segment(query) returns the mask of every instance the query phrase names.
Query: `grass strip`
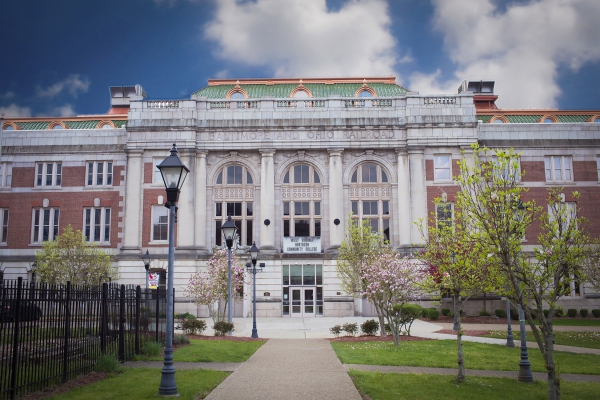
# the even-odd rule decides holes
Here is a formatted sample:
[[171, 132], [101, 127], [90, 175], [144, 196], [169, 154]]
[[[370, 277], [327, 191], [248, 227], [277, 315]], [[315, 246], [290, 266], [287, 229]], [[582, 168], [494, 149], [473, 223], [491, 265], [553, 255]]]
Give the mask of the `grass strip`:
[[[572, 346], [588, 348], [600, 349], [600, 332], [571, 332], [555, 331], [555, 344], [560, 345]], [[507, 334], [506, 330], [491, 331], [490, 335], [485, 335], [485, 337], [505, 339]], [[531, 332], [527, 332], [526, 335], [527, 341], [531, 342], [535, 342], [535, 337]], [[518, 345], [517, 341], [520, 341], [520, 331], [513, 331], [513, 336], [516, 344]]]
[[[332, 346], [342, 363], [351, 364], [406, 366], [416, 366], [446, 368], [457, 368], [456, 341], [450, 340], [429, 340], [427, 341], [416, 341], [400, 342], [397, 348], [390, 342], [331, 342]], [[510, 348], [500, 345], [463, 342], [465, 365], [467, 369], [517, 371], [520, 358], [520, 347]], [[588, 354], [577, 354], [557, 351], [554, 356], [560, 373], [591, 374], [600, 374], [600, 356]], [[531, 363], [531, 371], [546, 372], [540, 351], [536, 349], [529, 349], [529, 359]]]
[[[585, 319], [581, 318], [573, 318], [564, 317], [558, 318], [553, 319], [553, 325], [558, 326], [600, 326], [600, 318], [589, 318], [589, 317]], [[535, 320], [535, 321], [539, 326], [539, 321]], [[515, 322], [518, 324], [518, 321]]]
[[[456, 384], [451, 376], [422, 374], [401, 374], [369, 372], [350, 370], [349, 373], [359, 391], [373, 400], [397, 400], [402, 399], [419, 400], [423, 399], [432, 400], [478, 400], [482, 399], [491, 400], [517, 399], [521, 400], [538, 399], [547, 399], [547, 381], [537, 381], [532, 384], [519, 383], [517, 379], [482, 377], [467, 377], [466, 383]], [[597, 399], [600, 392], [600, 383], [561, 382], [562, 398], [569, 399], [590, 400]]]
[[[90, 399], [99, 400], [130, 400], [159, 398], [158, 393], [161, 377], [161, 369], [139, 368], [126, 368], [120, 373], [115, 374], [104, 380], [85, 386], [74, 389], [66, 393], [50, 397], [54, 400], [86, 400]], [[205, 397], [230, 374], [226, 372], [205, 370], [179, 370], [175, 375], [178, 391], [182, 400], [193, 400]]]
[[[174, 352], [174, 361], [191, 362], [242, 362], [246, 360], [266, 342], [264, 341], [241, 341], [219, 340], [212, 340], [192, 339], [190, 345], [178, 347]], [[162, 361], [164, 356], [148, 357], [141, 355], [134, 358], [137, 360]]]

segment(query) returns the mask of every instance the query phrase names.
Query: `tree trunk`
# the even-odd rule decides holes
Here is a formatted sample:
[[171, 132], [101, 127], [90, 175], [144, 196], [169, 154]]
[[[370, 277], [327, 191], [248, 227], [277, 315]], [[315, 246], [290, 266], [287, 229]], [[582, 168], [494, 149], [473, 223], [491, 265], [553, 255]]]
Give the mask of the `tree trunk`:
[[465, 382], [465, 370], [463, 353], [462, 342], [462, 328], [461, 323], [460, 312], [458, 309], [457, 314], [457, 322], [458, 326], [457, 335], [457, 355], [458, 371], [457, 375], [455, 379], [456, 382]]
[[554, 329], [550, 328], [550, 332], [546, 332], [545, 338], [546, 350], [546, 358], [545, 360], [548, 377], [547, 379], [548, 383], [548, 400], [560, 400], [560, 380], [558, 375], [556, 371], [556, 366], [554, 360], [553, 348], [554, 344], [554, 335], [553, 330]]
[[382, 337], [386, 337], [387, 335], [387, 333], [385, 329], [385, 320], [381, 312], [378, 307], [376, 307], [377, 315], [379, 320], [380, 330], [380, 336]]

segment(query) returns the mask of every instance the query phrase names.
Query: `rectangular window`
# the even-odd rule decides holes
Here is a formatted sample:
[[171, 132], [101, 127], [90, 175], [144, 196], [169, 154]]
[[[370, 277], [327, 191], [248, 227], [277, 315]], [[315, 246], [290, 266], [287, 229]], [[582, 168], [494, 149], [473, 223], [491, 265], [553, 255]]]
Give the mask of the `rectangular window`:
[[442, 203], [440, 204], [436, 204], [436, 217], [437, 221], [438, 229], [441, 229], [445, 227], [453, 227], [453, 203]]
[[240, 202], [237, 202], [233, 203], [226, 203], [226, 211], [227, 215], [229, 215], [233, 217], [236, 216], [242, 216], [242, 203]]
[[161, 205], [153, 205], [152, 208], [152, 241], [164, 241], [168, 240], [168, 227], [169, 209]]
[[295, 211], [294, 215], [310, 215], [310, 209], [309, 211], [310, 202], [294, 202], [294, 205]]
[[51, 186], [61, 186], [62, 178], [62, 164], [54, 162], [55, 163], [40, 163], [36, 164], [36, 185], [34, 185], [38, 187]]
[[113, 161], [98, 161], [96, 162], [87, 162], [87, 173], [86, 186], [113, 186]]
[[[569, 224], [576, 218], [576, 203], [572, 202], [562, 202], [557, 204], [559, 213], [561, 216], [562, 221], [562, 225], [561, 229], [564, 230], [568, 229]], [[553, 209], [548, 204], [548, 216], [550, 221], [556, 221], [556, 216]]]
[[31, 243], [40, 243], [46, 241], [51, 241], [58, 235], [59, 223], [59, 208], [33, 208]]
[[[494, 173], [496, 174], [496, 178], [508, 181], [514, 179], [514, 181], [520, 181], [520, 158], [513, 159], [502, 161], [503, 165], [504, 166], [500, 166], [497, 156], [492, 156], [492, 162], [495, 167]], [[499, 169], [502, 168], [502, 171]]]
[[600, 182], [600, 157], [597, 157], [597, 180], [599, 180]]
[[363, 215], [378, 215], [378, 201], [363, 201]]
[[451, 155], [435, 155], [434, 158], [434, 180], [451, 180]]
[[227, 216], [231, 216], [233, 221], [237, 228], [237, 242], [243, 246], [251, 246], [254, 240], [253, 233], [253, 207], [254, 203], [250, 201], [251, 202], [221, 202], [215, 203], [215, 246], [221, 246], [225, 243], [221, 229], [221, 227]]
[[547, 182], [565, 182], [573, 180], [572, 173], [572, 158], [569, 156], [545, 156], [545, 174]]
[[352, 213], [354, 216], [358, 216], [359, 215], [358, 208], [358, 201], [352, 201], [351, 204]]
[[10, 187], [11, 185], [11, 179], [12, 167], [10, 163], [0, 163], [0, 187]]
[[157, 165], [160, 165], [164, 160], [164, 158], [154, 158], [153, 161], [153, 183], [157, 184], [160, 183], [162, 184], [163, 182], [162, 176], [160, 171], [157, 167]]
[[9, 210], [7, 209], [0, 209], [0, 228], [1, 226], [0, 235], [0, 243], [7, 243], [8, 222], [9, 218], [8, 213], [9, 215]]
[[110, 241], [111, 209], [103, 207], [101, 208], [84, 208], [84, 234], [88, 242], [94, 242], [109, 243]]

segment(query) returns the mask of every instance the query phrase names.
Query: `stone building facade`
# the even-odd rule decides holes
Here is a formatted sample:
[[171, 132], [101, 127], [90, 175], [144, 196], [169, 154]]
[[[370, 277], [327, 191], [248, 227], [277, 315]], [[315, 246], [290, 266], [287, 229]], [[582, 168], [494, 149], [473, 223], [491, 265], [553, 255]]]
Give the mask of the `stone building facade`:
[[[147, 250], [152, 258], [151, 271], [160, 273], [162, 285], [167, 261], [167, 213], [163, 183], [156, 167], [168, 154], [174, 142], [190, 172], [181, 192], [176, 227], [175, 285], [177, 310], [207, 316], [208, 309], [194, 305], [182, 292], [191, 274], [203, 270], [214, 247], [224, 245], [219, 228], [229, 213], [238, 227], [239, 238], [236, 251], [244, 263], [249, 260], [246, 249], [256, 241], [265, 270], [257, 275], [257, 315], [273, 317], [370, 315], [370, 305], [342, 293], [335, 269], [337, 250], [343, 241], [348, 217], [369, 219], [373, 228], [383, 233], [397, 251], [409, 254], [423, 242], [414, 223], [438, 211], [439, 218], [450, 213], [457, 188], [452, 178], [458, 173], [456, 160], [472, 156], [471, 144], [480, 143], [492, 148], [513, 148], [521, 154], [521, 169], [526, 172], [523, 183], [539, 204], [544, 204], [547, 187], [559, 185], [572, 188], [582, 193], [579, 207], [591, 223], [592, 235], [599, 236], [600, 111], [497, 110], [492, 82], [465, 82], [456, 94], [426, 95], [412, 92], [396, 84], [395, 78], [364, 78], [232, 80], [212, 80], [188, 99], [163, 101], [148, 100], [141, 87], [111, 87], [111, 108], [107, 114], [67, 118], [9, 118], [3, 122], [0, 201], [3, 231], [0, 240], [0, 260], [5, 279], [30, 275], [36, 249], [70, 224], [113, 253], [124, 283], [145, 284], [145, 270], [141, 257]], [[580, 305], [597, 303], [596, 295], [582, 281], [564, 301]], [[235, 308], [237, 316], [251, 316], [251, 299], [240, 297]], [[539, 228], [533, 226], [526, 234], [525, 248], [534, 246]], [[446, 196], [448, 208], [436, 211], [433, 198]]]

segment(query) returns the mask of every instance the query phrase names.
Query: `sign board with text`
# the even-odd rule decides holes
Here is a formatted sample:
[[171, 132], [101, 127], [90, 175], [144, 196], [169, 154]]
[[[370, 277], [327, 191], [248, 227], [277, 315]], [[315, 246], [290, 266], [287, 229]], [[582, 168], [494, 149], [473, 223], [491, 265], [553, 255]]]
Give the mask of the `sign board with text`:
[[302, 254], [317, 253], [321, 253], [321, 237], [283, 237], [283, 252], [290, 254]]

